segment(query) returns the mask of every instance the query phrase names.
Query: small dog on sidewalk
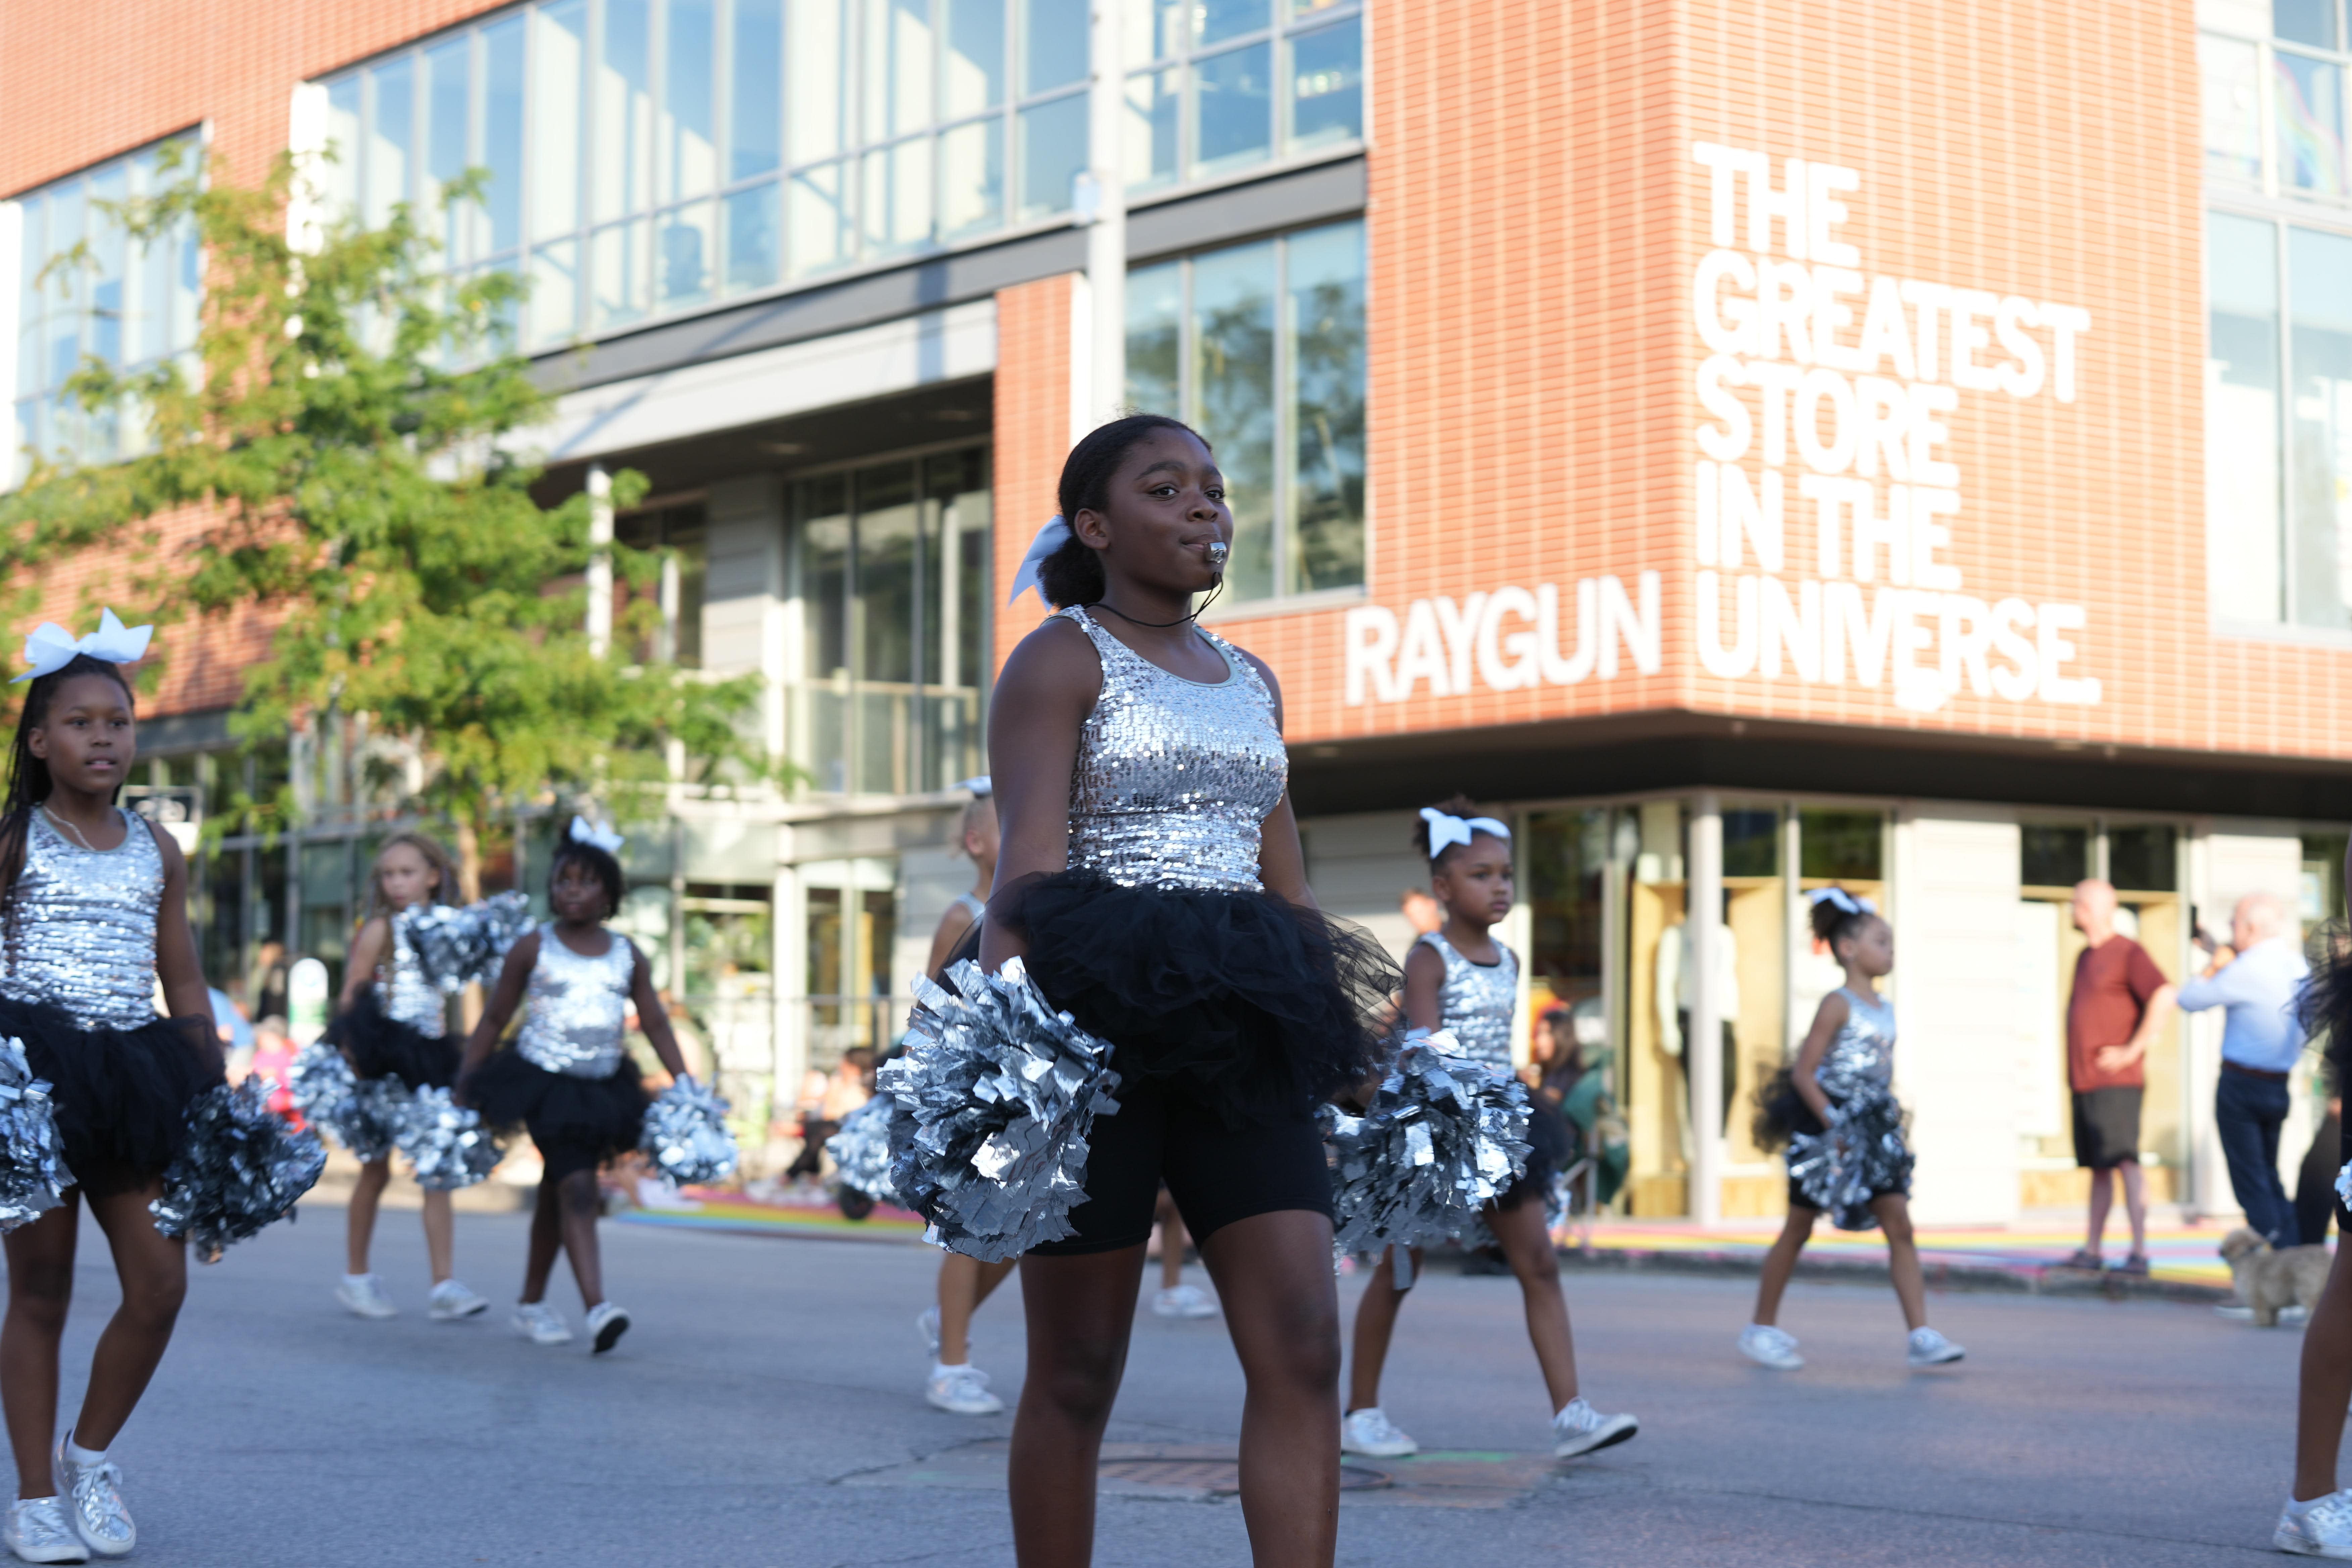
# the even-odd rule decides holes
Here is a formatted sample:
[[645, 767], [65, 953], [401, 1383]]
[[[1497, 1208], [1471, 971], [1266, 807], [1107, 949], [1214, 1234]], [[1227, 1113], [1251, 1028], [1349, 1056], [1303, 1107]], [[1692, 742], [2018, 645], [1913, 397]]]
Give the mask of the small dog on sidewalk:
[[2281, 1308], [2297, 1304], [2308, 1311], [2316, 1307], [2331, 1266], [2331, 1256], [2325, 1246], [2298, 1246], [2275, 1249], [2250, 1229], [2242, 1227], [2230, 1233], [2220, 1245], [2220, 1255], [2231, 1267], [2237, 1296], [2252, 1312], [2252, 1321], [2260, 1327], [2276, 1326]]

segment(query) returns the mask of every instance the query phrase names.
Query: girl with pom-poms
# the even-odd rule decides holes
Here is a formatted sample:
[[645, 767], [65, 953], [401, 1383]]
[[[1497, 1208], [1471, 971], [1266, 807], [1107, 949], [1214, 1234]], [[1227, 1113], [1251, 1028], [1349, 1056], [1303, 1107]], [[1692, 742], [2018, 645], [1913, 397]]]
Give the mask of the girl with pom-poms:
[[1906, 1202], [1913, 1161], [1904, 1136], [1902, 1113], [1891, 1090], [1895, 1031], [1893, 1007], [1874, 987], [1894, 965], [1892, 928], [1869, 901], [1833, 886], [1811, 892], [1811, 930], [1843, 968], [1844, 984], [1823, 998], [1794, 1063], [1761, 1090], [1755, 1138], [1768, 1151], [1787, 1143], [1790, 1172], [1787, 1218], [1763, 1265], [1754, 1318], [1738, 1340], [1740, 1352], [1761, 1365], [1792, 1371], [1804, 1365], [1795, 1339], [1776, 1325], [1779, 1304], [1797, 1261], [1823, 1212], [1842, 1229], [1885, 1229], [1890, 1276], [1908, 1329], [1906, 1360], [1916, 1369], [1958, 1362], [1965, 1352], [1927, 1323], [1923, 1277]]
[[[409, 830], [390, 837], [376, 855], [371, 877], [371, 910], [352, 945], [332, 1041], [343, 1050], [358, 1079], [398, 1084], [398, 1092], [454, 1086], [460, 1050], [447, 1032], [447, 1001], [424, 966], [401, 913], [439, 901], [455, 877], [446, 850], [423, 832]], [[388, 1319], [397, 1312], [368, 1265], [378, 1205], [391, 1176], [390, 1152], [370, 1150], [352, 1196], [347, 1215], [347, 1271], [335, 1294], [349, 1311], [366, 1319]], [[433, 1283], [427, 1300], [428, 1316], [437, 1321], [457, 1321], [481, 1314], [488, 1301], [454, 1278], [454, 1220], [451, 1191], [429, 1186], [423, 1193], [423, 1222]]]
[[[1429, 863], [1431, 889], [1446, 918], [1439, 930], [1418, 936], [1404, 963], [1403, 1012], [1409, 1029], [1451, 1036], [1459, 1053], [1508, 1074], [1513, 1070], [1512, 1026], [1517, 994], [1517, 957], [1491, 934], [1514, 902], [1514, 865], [1508, 826], [1457, 796], [1442, 806], [1423, 809], [1413, 841]], [[1539, 1114], [1529, 1120], [1531, 1149], [1524, 1172], [1482, 1214], [1521, 1285], [1528, 1331], [1548, 1389], [1556, 1458], [1571, 1458], [1629, 1440], [1639, 1429], [1633, 1415], [1599, 1413], [1580, 1393], [1572, 1334], [1556, 1255], [1546, 1225], [1548, 1193], [1569, 1149], [1558, 1117]], [[1341, 1432], [1344, 1450], [1378, 1458], [1416, 1453], [1418, 1445], [1391, 1423], [1380, 1407], [1379, 1382], [1409, 1279], [1396, 1279], [1393, 1248], [1382, 1252], [1359, 1300], [1348, 1411]], [[1412, 1248], [1412, 1266], [1417, 1269], [1421, 1249]]]
[[[545, 1165], [537, 1194], [522, 1293], [513, 1321], [516, 1331], [541, 1346], [570, 1342], [572, 1331], [543, 1300], [559, 1248], [567, 1256], [581, 1292], [595, 1354], [608, 1352], [631, 1324], [628, 1312], [604, 1297], [596, 1228], [599, 1208], [597, 1167], [639, 1144], [648, 1102], [639, 1071], [625, 1047], [625, 1020], [632, 1006], [662, 1066], [681, 1081], [688, 1073], [644, 956], [632, 941], [604, 925], [622, 905], [625, 881], [615, 854], [624, 839], [576, 816], [551, 858], [549, 889], [554, 918], [518, 942], [509, 953], [487, 1009], [468, 1041], [459, 1073], [460, 1093], [490, 1127], [526, 1125]], [[527, 995], [528, 1009], [513, 1048], [490, 1053]]]

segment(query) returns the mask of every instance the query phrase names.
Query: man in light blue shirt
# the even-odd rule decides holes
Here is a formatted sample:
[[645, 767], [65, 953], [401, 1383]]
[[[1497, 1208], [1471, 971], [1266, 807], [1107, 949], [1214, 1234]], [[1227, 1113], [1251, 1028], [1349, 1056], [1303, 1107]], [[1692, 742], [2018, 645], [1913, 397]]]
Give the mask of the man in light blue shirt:
[[2218, 957], [2212, 968], [2180, 989], [2178, 1001], [2183, 1011], [2225, 1008], [2221, 1068], [2216, 1090], [2215, 1121], [2233, 1189], [2250, 1227], [2275, 1246], [2293, 1246], [2301, 1238], [2277, 1169], [2280, 1133], [2290, 1107], [2288, 1079], [2304, 1049], [2304, 1035], [2294, 1013], [2295, 999], [2309, 972], [2306, 961], [2288, 935], [2284, 902], [2271, 893], [2256, 892], [2242, 897], [2233, 910], [2231, 937], [2235, 957]]

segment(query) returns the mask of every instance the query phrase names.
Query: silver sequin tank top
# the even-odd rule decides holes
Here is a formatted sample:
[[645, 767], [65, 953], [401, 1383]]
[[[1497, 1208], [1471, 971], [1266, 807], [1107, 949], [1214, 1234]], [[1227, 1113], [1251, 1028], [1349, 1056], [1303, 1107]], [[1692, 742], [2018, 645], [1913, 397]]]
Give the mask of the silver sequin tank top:
[[1843, 986], [1841, 990], [1848, 1002], [1848, 1017], [1827, 1047], [1815, 1078], [1823, 1093], [1834, 1101], [1845, 1101], [1865, 1092], [1885, 1092], [1890, 1090], [1895, 1035], [1892, 1005], [1883, 998], [1874, 1002]]
[[1517, 1004], [1517, 978], [1516, 958], [1508, 948], [1496, 943], [1501, 961], [1492, 966], [1476, 964], [1463, 956], [1437, 932], [1420, 935], [1417, 945], [1432, 946], [1444, 963], [1444, 976], [1440, 994], [1441, 1026], [1454, 1035], [1461, 1056], [1510, 1070], [1513, 1065], [1512, 1024]]
[[528, 1011], [515, 1047], [525, 1059], [545, 1070], [584, 1079], [609, 1078], [618, 1068], [624, 1053], [624, 1023], [634, 976], [634, 947], [617, 932], [608, 932], [611, 943], [605, 954], [588, 958], [571, 950], [555, 933], [552, 921], [541, 925], [537, 959], [528, 984]]
[[375, 986], [378, 1005], [386, 1017], [412, 1027], [426, 1038], [441, 1039], [446, 1029], [446, 1000], [425, 973], [416, 949], [406, 934], [404, 921], [395, 916], [388, 921], [393, 938], [390, 966], [380, 969]]
[[164, 882], [163, 864], [152, 834], [142, 820], [123, 808], [124, 837], [112, 851], [92, 851], [70, 841], [56, 830], [44, 809], [30, 812], [25, 862], [14, 892], [18, 939], [8, 946], [0, 993], [15, 1001], [55, 1005], [83, 1027], [132, 1028], [154, 1022], [156, 924]]
[[1276, 723], [1272, 695], [1255, 669], [1221, 638], [1201, 632], [1229, 667], [1223, 681], [1204, 685], [1170, 673], [1138, 655], [1074, 605], [1057, 612], [1083, 629], [1097, 649], [1102, 671], [1101, 692], [1081, 730], [1070, 791], [1067, 867], [1130, 888], [1259, 892], [1260, 824], [1279, 805], [1286, 786], [1286, 752]]

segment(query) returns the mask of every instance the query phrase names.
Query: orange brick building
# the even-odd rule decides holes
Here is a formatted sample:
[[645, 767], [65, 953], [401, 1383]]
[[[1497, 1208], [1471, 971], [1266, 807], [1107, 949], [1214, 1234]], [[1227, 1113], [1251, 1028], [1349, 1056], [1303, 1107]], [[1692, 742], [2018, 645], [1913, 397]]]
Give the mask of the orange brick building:
[[[981, 747], [989, 673], [1038, 613], [1001, 595], [1088, 409], [1107, 278], [1088, 275], [1089, 204], [1123, 192], [1125, 402], [1183, 414], [1216, 442], [1238, 500], [1234, 577], [1206, 616], [1284, 679], [1297, 798], [1318, 895], [1400, 942], [1412, 808], [1462, 790], [1517, 824], [1528, 1020], [1561, 1006], [1626, 1125], [1626, 1204], [1641, 1214], [1769, 1212], [1781, 1199], [1744, 1112], [1837, 977], [1801, 935], [1801, 892], [1834, 880], [1884, 900], [1900, 932], [1901, 1090], [1915, 1110], [1922, 1215], [1978, 1221], [2074, 1200], [2059, 1023], [2075, 946], [2061, 900], [2080, 876], [2116, 880], [2144, 944], [2175, 974], [2242, 892], [2275, 890], [2313, 921], [2341, 913], [2352, 631], [2352, 221], [2341, 79], [2352, 58], [2341, 0], [2221, 0], [2109, 8], [1717, 0], [1678, 7], [1507, 0], [1131, 0], [1118, 8], [1118, 148], [1092, 139], [1086, 0], [555, 0], [269, 9], [221, 0], [158, 16], [110, 0], [62, 15], [0, 9], [0, 252], [20, 446], [78, 439], [42, 411], [78, 353], [172, 353], [170, 281], [134, 258], [115, 282], [166, 325], [144, 348], [99, 333], [100, 296], [44, 302], [27, 283], [126, 158], [194, 131], [239, 178], [282, 148], [314, 154], [320, 197], [376, 216], [471, 163], [491, 170], [490, 198], [447, 230], [454, 265], [513, 267], [532, 283], [518, 332], [561, 400], [545, 442], [554, 489], [635, 466], [656, 493], [623, 527], [677, 552], [664, 594], [681, 657], [771, 677], [770, 739], [814, 784], [761, 809], [688, 807], [641, 866], [643, 916], [740, 1094], [887, 1036], [961, 868], [944, 849]], [[388, 807], [328, 792], [291, 855], [236, 843], [217, 854], [215, 952], [240, 966], [264, 936], [339, 958], [353, 869]], [[2210, 1116], [2219, 1033], [2191, 1019], [2151, 1059], [2144, 1142], [2158, 1194], [2208, 1212], [2230, 1206]], [[167, 691], [163, 786], [201, 793], [232, 690], [224, 659]]]

